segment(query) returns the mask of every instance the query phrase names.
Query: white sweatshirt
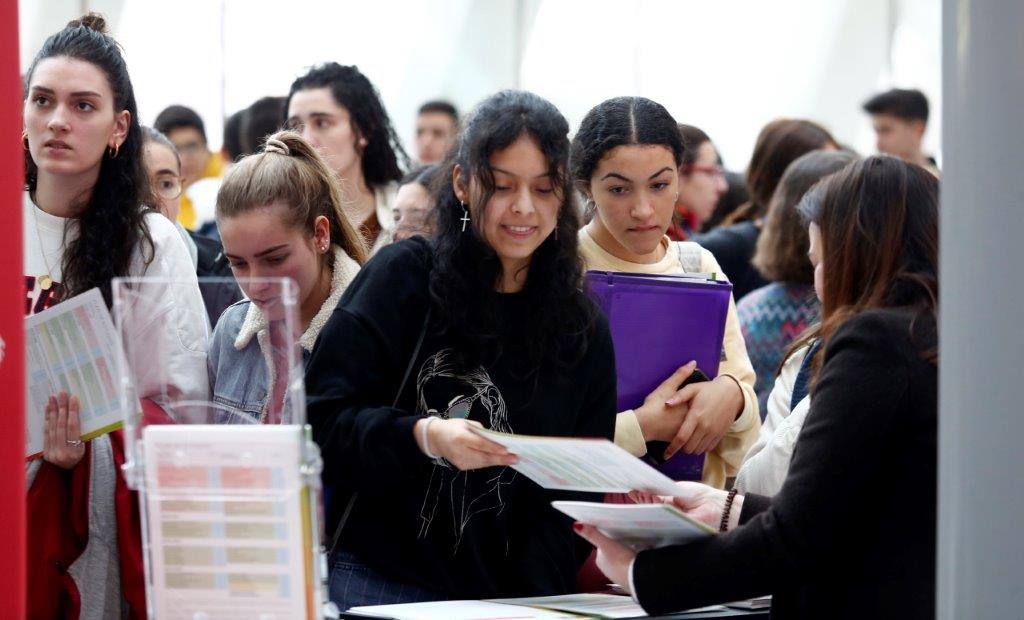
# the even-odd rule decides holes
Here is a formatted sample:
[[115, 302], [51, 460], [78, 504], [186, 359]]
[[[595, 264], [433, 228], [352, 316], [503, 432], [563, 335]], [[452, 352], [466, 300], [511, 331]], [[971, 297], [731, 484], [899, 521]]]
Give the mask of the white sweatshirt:
[[810, 396], [805, 396], [791, 412], [790, 407], [795, 381], [809, 347], [804, 347], [793, 354], [784, 364], [767, 401], [767, 415], [762, 425], [758, 439], [748, 452], [737, 476], [734, 486], [742, 493], [753, 493], [766, 496], [774, 496], [781, 488], [787, 476], [793, 450], [810, 406]]
[[[145, 242], [135, 250], [129, 272], [129, 276], [156, 279], [134, 289], [131, 321], [125, 331], [125, 346], [135, 377], [137, 394], [141, 397], [169, 396], [173, 398], [207, 399], [208, 383], [206, 369], [206, 355], [209, 327], [193, 264], [183, 241], [173, 223], [159, 213], [147, 213], [144, 220], [153, 241], [153, 252]], [[78, 220], [50, 215], [36, 206], [25, 191], [23, 201], [24, 270], [26, 295], [25, 316], [35, 314], [55, 304], [63, 291], [61, 266], [65, 249], [78, 235]], [[43, 277], [48, 275], [53, 281], [48, 290], [42, 287]], [[133, 358], [146, 363], [132, 365]]]

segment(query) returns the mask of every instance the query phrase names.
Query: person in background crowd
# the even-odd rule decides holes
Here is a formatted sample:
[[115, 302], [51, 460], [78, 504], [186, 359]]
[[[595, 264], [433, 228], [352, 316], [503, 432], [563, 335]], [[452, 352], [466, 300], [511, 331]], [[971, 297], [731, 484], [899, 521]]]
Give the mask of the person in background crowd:
[[[106, 33], [105, 20], [89, 13], [46, 39], [27, 71], [24, 106], [25, 192], [23, 199], [23, 224], [26, 316], [97, 287], [110, 308], [113, 277], [149, 277], [182, 282], [173, 292], [153, 300], [156, 316], [144, 326], [124, 325], [126, 343], [166, 354], [169, 363], [159, 386], [136, 378], [135, 391], [142, 398], [171, 391], [185, 398], [206, 398], [207, 380], [203, 367], [208, 332], [204, 321], [189, 321], [204, 312], [192, 263], [175, 225], [145, 205], [153, 204], [143, 160], [143, 140], [132, 84], [118, 43]], [[44, 402], [27, 402], [28, 416], [46, 416], [43, 457], [27, 463], [27, 616], [31, 618], [146, 618], [146, 607], [137, 502], [124, 485], [121, 470], [125, 455], [121, 430], [82, 441], [78, 394], [61, 393]]]
[[312, 352], [306, 375], [309, 419], [324, 458], [324, 483], [333, 487], [328, 529], [337, 541], [331, 559], [330, 598], [343, 609], [358, 605], [447, 599], [566, 594], [574, 590], [576, 572], [590, 551], [575, 543], [569, 521], [551, 506], [552, 499], [576, 495], [546, 491], [510, 468], [517, 457], [469, 429], [472, 424], [508, 433], [570, 437], [613, 437], [615, 410], [614, 354], [607, 321], [583, 290], [583, 273], [577, 249], [578, 214], [567, 172], [569, 123], [551, 103], [529, 92], [503, 91], [482, 102], [466, 125], [437, 195], [438, 233], [431, 241], [418, 236], [388, 246], [366, 264], [347, 291]]
[[788, 165], [802, 155], [813, 150], [838, 150], [838, 143], [825, 128], [811, 121], [799, 119], [778, 119], [767, 124], [758, 136], [746, 175], [747, 185], [751, 199], [727, 218], [723, 225], [706, 234], [696, 236], [694, 240], [713, 253], [734, 284], [734, 297], [738, 301], [751, 291], [768, 283], [751, 263], [763, 223], [762, 219], [777, 185]]
[[257, 100], [246, 109], [241, 121], [239, 131], [239, 138], [240, 156], [247, 156], [259, 152], [265, 139], [282, 128], [285, 111], [286, 98], [267, 96]]
[[755, 386], [763, 419], [767, 412], [767, 401], [786, 352], [793, 340], [818, 321], [820, 305], [813, 286], [813, 267], [808, 260], [809, 242], [807, 228], [796, 209], [800, 199], [815, 183], [852, 162], [857, 157], [849, 151], [812, 151], [795, 160], [786, 170], [770, 202], [753, 261], [756, 269], [772, 283], [751, 292], [738, 303], [737, 310], [749, 356], [758, 378]]
[[435, 218], [432, 193], [439, 181], [441, 167], [437, 165], [426, 165], [411, 171], [402, 181], [393, 206], [395, 226], [391, 234], [394, 241], [401, 241], [415, 235], [431, 236], [435, 228]]
[[415, 139], [416, 157], [421, 164], [435, 164], [441, 162], [450, 148], [454, 143], [459, 131], [459, 118], [457, 110], [454, 105], [446, 101], [436, 100], [426, 102], [419, 108], [416, 120], [415, 131]]
[[[233, 280], [230, 264], [219, 241], [184, 228], [177, 219], [182, 189], [179, 158], [176, 150], [167, 137], [150, 127], [143, 127], [145, 165], [156, 206], [177, 228], [189, 251], [198, 278], [222, 278]], [[216, 324], [221, 312], [228, 306], [241, 299], [241, 292], [232, 283], [226, 282], [222, 284], [200, 283], [211, 326]]]
[[679, 192], [671, 225], [666, 234], [674, 241], [686, 241], [710, 219], [723, 194], [728, 190], [719, 156], [709, 137], [700, 129], [691, 125], [679, 124], [678, 128], [683, 138], [684, 147], [683, 162], [680, 167]]
[[184, 194], [181, 198], [179, 220], [186, 229], [197, 230], [214, 219], [215, 194], [225, 167], [219, 153], [210, 152], [204, 122], [195, 111], [182, 105], [172, 105], [160, 112], [152, 124], [155, 129], [169, 138], [178, 152], [182, 163], [182, 173]]
[[[651, 274], [714, 273], [723, 280], [727, 279], [711, 253], [690, 242], [672, 242], [665, 234], [677, 205], [678, 177], [684, 156], [684, 147], [674, 119], [662, 105], [641, 97], [619, 97], [603, 102], [587, 113], [572, 143], [571, 174], [576, 185], [586, 197], [594, 218], [578, 233], [580, 251], [587, 269]], [[735, 475], [746, 452], [758, 436], [760, 421], [753, 385], [755, 379], [736, 316], [735, 304], [730, 301], [718, 376], [711, 381], [678, 388], [690, 373], [681, 371], [666, 379], [637, 409], [617, 415], [615, 442], [639, 457], [647, 453], [646, 441], [668, 441], [667, 458], [679, 450], [689, 454], [706, 454], [702, 479], [709, 485], [724, 489], [727, 478]]]
[[[224, 420], [239, 423], [281, 423], [289, 380], [287, 344], [298, 342], [305, 362], [318, 336], [365, 259], [363, 240], [345, 216], [336, 177], [314, 148], [292, 131], [283, 131], [266, 137], [263, 152], [240, 159], [225, 178], [218, 196], [217, 221], [234, 274], [238, 277], [248, 298], [228, 308], [217, 323], [211, 342], [208, 365], [213, 402], [229, 406], [232, 411]], [[282, 294], [276, 285], [260, 278], [289, 278], [297, 284], [298, 315], [297, 333], [289, 333], [280, 299]]]
[[[852, 164], [824, 181], [819, 199], [802, 203], [801, 214], [808, 220], [816, 282], [822, 292], [821, 353], [815, 356], [810, 375], [812, 399], [784, 484], [774, 498], [716, 490], [697, 483], [681, 483], [671, 502], [689, 515], [723, 532], [688, 543], [637, 552], [602, 535], [593, 525], [577, 524], [579, 533], [598, 547], [597, 563], [612, 580], [628, 589], [648, 613], [653, 615], [772, 593], [772, 618], [934, 618], [936, 598], [937, 421], [938, 372], [938, 180], [926, 170], [889, 156], [874, 156]], [[644, 494], [633, 495], [639, 501], [657, 500]]]
[[360, 232], [372, 254], [388, 243], [393, 220], [391, 209], [408, 157], [402, 148], [378, 93], [367, 77], [354, 66], [345, 66], [333, 62], [315, 66], [292, 83], [286, 103], [287, 127], [300, 133], [305, 140], [316, 147], [340, 180], [348, 216]]
[[220, 154], [225, 166], [225, 172], [236, 161], [242, 156], [242, 151], [240, 133], [242, 121], [245, 114], [245, 110], [240, 110], [230, 115], [226, 120], [224, 124], [222, 146]]
[[727, 187], [726, 193], [722, 194], [709, 219], [703, 223], [700, 229], [700, 234], [706, 234], [723, 223], [735, 210], [748, 202], [750, 198], [747, 190], [745, 177], [740, 173], [725, 170], [724, 177]]
[[922, 147], [924, 133], [926, 132], [929, 115], [929, 104], [927, 98], [919, 89], [892, 89], [872, 97], [863, 104], [862, 108], [871, 118], [872, 125], [876, 135], [876, 144], [878, 152], [892, 155], [921, 166], [938, 175], [939, 171], [935, 159], [924, 154]]

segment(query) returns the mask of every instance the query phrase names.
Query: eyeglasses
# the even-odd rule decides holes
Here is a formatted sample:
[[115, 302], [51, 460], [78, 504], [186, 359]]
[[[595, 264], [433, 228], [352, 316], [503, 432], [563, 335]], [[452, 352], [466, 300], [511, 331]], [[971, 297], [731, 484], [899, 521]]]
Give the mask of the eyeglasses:
[[206, 150], [206, 144], [198, 141], [190, 141], [175, 145], [176, 150], [182, 155], [194, 155]]
[[699, 172], [711, 175], [725, 177], [725, 171], [721, 166], [713, 165], [685, 164], [682, 168], [683, 173]]
[[173, 200], [178, 198], [182, 192], [181, 177], [171, 174], [163, 174], [156, 178], [153, 183], [153, 192], [160, 198], [166, 200]]

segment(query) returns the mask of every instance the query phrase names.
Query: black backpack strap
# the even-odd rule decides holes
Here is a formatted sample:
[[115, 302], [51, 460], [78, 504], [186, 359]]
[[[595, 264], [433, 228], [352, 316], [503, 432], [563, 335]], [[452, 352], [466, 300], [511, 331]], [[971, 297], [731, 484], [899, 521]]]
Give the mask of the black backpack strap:
[[[431, 315], [430, 305], [427, 311], [415, 346], [393, 400], [392, 407], [396, 407], [410, 376], [423, 344], [428, 328]], [[344, 527], [350, 516], [358, 497], [358, 490], [352, 494], [338, 523], [331, 541], [328, 557], [333, 556], [339, 544]]]

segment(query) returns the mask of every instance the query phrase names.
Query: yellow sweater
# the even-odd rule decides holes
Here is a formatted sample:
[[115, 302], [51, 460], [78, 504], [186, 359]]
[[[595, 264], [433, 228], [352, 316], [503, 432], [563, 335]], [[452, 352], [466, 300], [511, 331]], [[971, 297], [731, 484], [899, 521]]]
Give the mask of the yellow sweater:
[[[719, 444], [706, 455], [702, 479], [704, 483], [717, 488], [724, 488], [727, 478], [736, 475], [747, 451], [757, 440], [761, 425], [757, 395], [754, 391], [755, 374], [748, 355], [736, 312], [735, 303], [731, 301], [728, 313], [723, 345], [727, 359], [721, 362], [718, 374], [732, 377], [740, 385], [744, 401], [743, 412], [733, 423]], [[579, 234], [579, 248], [587, 270], [596, 270], [656, 274], [679, 274], [684, 272], [676, 251], [671, 251], [671, 241], [666, 235], [662, 242], [666, 255], [654, 264], [640, 264], [622, 260], [607, 252], [596, 243], [584, 227]], [[614, 442], [638, 457], [646, 454], [646, 444], [633, 410], [618, 413]], [[715, 273], [720, 280], [728, 280], [710, 251], [702, 250], [701, 273]]]
[[[187, 194], [183, 192], [180, 198], [180, 208], [178, 219], [182, 226], [189, 230], [195, 230], [199, 222], [196, 221], [197, 217], [195, 208]], [[224, 165], [220, 153], [215, 152], [211, 154], [200, 178], [218, 178], [224, 175]], [[190, 184], [200, 179], [189, 180]]]

